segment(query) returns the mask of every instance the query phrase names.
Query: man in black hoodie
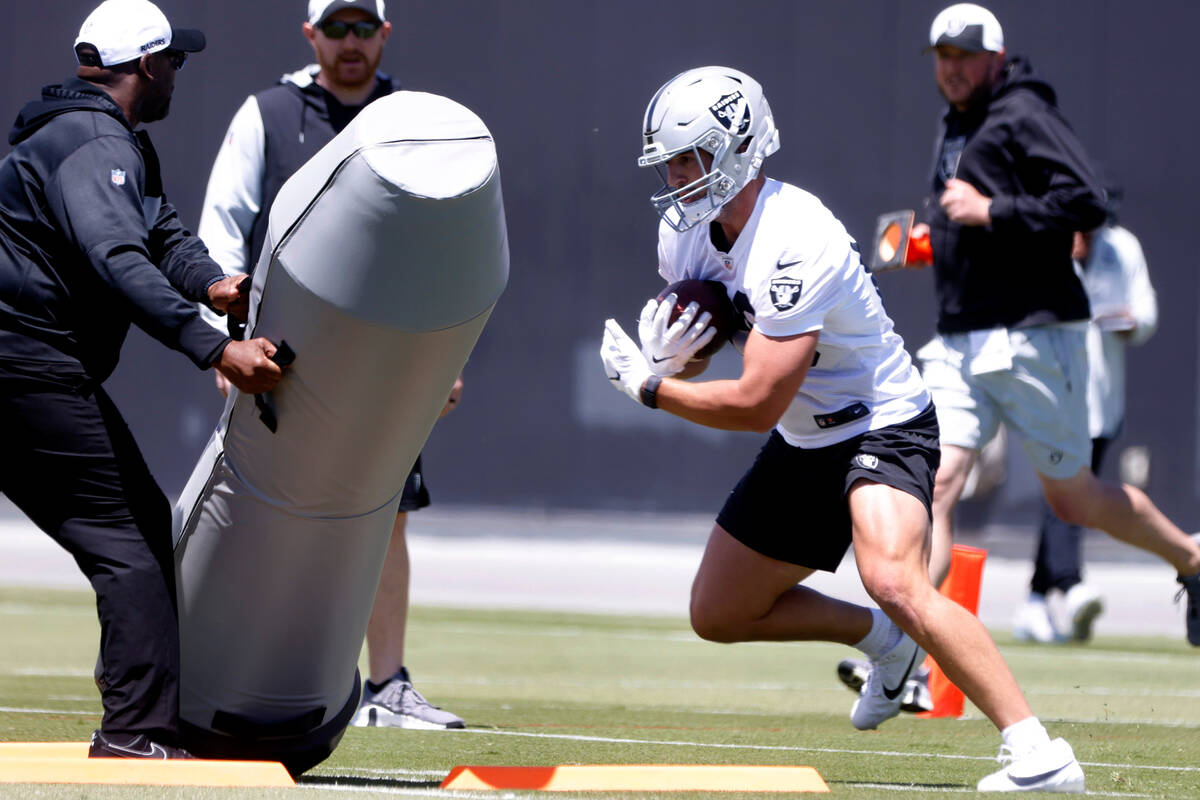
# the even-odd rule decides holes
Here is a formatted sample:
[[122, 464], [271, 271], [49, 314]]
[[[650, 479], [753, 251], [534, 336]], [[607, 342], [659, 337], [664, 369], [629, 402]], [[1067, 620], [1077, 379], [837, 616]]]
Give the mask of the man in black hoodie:
[[113, 370], [131, 321], [202, 368], [214, 367], [245, 392], [270, 391], [282, 376], [269, 341], [233, 342], [204, 323], [193, 304], [200, 300], [219, 312], [246, 313], [248, 299], [208, 256], [202, 242], [185, 230], [163, 194], [158, 162], [149, 138], [136, 126], [166, 117], [178, 69], [206, 43], [200, 31], [175, 29], [149, 0], [106, 0], [85, 20], [76, 43], [77, 77], [43, 89], [42, 99], [23, 108], [8, 139], [14, 149], [0, 164], [0, 409], [5, 447], [0, 464], [0, 490], [72, 555], [95, 589], [101, 633], [98, 673], [105, 715], [91, 742], [91, 756], [167, 758], [187, 756], [177, 747], [179, 651], [169, 504], [149, 472], [125, 423], [101, 386]]
[[[1026, 59], [1007, 56], [1000, 24], [989, 10], [970, 2], [945, 8], [932, 22], [928, 49], [934, 51], [936, 85], [948, 104], [935, 145], [931, 190], [913, 236], [930, 236], [939, 306], [938, 335], [917, 353], [937, 410], [942, 455], [934, 490], [930, 576], [938, 586], [949, 570], [954, 508], [980, 450], [1002, 422], [1020, 433], [1049, 505], [1065, 522], [1099, 530], [1161, 556], [1175, 568], [1188, 597], [1187, 637], [1200, 646], [1200, 545], [1168, 520], [1138, 488], [1098, 480], [1090, 469], [1091, 440], [1088, 427], [1086, 329], [1090, 315], [1087, 295], [1071, 259], [1074, 232], [1090, 230], [1103, 223], [1106, 205], [1083, 147], [1056, 106], [1055, 92], [1034, 74]], [[1031, 717], [1001, 731], [1012, 760], [1009, 766], [979, 782], [979, 790], [1083, 790], [1083, 775], [1067, 764], [1038, 722]], [[842, 662], [838, 675], [854, 675], [849, 662]]]
[[935, 18], [930, 34], [937, 84], [949, 105], [941, 123], [924, 217], [931, 242], [939, 305], [938, 336], [918, 353], [938, 410], [943, 452], [934, 497], [934, 536], [931, 574], [938, 583], [948, 571], [953, 511], [978, 452], [1002, 422], [1020, 433], [1052, 510], [1067, 523], [1100, 530], [1161, 557], [1175, 567], [1188, 598], [1187, 639], [1200, 647], [1200, 545], [1165, 517], [1144, 493], [1132, 486], [1099, 480], [1090, 469], [1091, 440], [1088, 428], [1086, 330], [1090, 312], [1086, 292], [1071, 260], [1074, 232], [1094, 229], [1105, 221], [1105, 199], [1081, 144], [1056, 106], [1055, 93], [1021, 57], [1007, 57], [999, 23], [985, 8], [964, 2], [947, 8]]
[[[378, 69], [385, 43], [391, 32], [383, 0], [309, 0], [307, 19], [301, 30], [313, 49], [317, 63], [282, 77], [277, 85], [250, 96], [234, 116], [210, 175], [198, 232], [218, 263], [230, 274], [252, 273], [264, 247], [270, 211], [279, 190], [291, 175], [343, 130], [368, 103], [399, 90], [399, 83]], [[403, 487], [399, 507], [367, 631], [369, 675], [360, 707], [352, 721], [352, 725], [432, 729], [463, 728], [463, 719], [431, 704], [414, 688], [404, 660], [410, 572], [406, 538], [407, 513], [430, 505], [419, 456]], [[211, 324], [241, 337], [240, 325], [200, 309]], [[455, 407], [463, 389], [459, 378], [442, 412], [443, 416]], [[217, 374], [218, 387], [224, 393], [228, 388]]]

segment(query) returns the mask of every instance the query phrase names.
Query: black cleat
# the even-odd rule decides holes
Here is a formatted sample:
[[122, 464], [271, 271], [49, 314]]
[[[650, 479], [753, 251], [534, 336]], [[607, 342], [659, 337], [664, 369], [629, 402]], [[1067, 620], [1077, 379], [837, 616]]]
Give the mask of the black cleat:
[[164, 760], [169, 759], [194, 759], [193, 755], [181, 748], [162, 745], [151, 741], [145, 734], [105, 734], [98, 730], [93, 732], [88, 755], [89, 758], [131, 758]]
[[1187, 637], [1189, 643], [1195, 646], [1200, 646], [1200, 573], [1189, 576], [1178, 576], [1177, 580], [1182, 587], [1176, 596], [1176, 602], [1180, 600], [1186, 592], [1187, 598], [1186, 615]]

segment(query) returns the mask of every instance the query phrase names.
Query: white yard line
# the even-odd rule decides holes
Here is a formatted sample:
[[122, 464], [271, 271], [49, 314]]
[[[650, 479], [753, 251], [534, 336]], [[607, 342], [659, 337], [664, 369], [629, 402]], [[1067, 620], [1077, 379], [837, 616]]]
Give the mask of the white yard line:
[[[699, 562], [709, 522], [701, 516], [686, 519], [687, 534], [681, 533], [680, 515], [629, 515], [592, 513], [539, 515], [518, 511], [473, 512], [444, 509], [413, 514], [408, 539], [413, 568], [411, 595], [414, 605], [571, 611], [685, 618], [692, 576]], [[1096, 635], [1183, 636], [1183, 607], [1172, 602], [1176, 587], [1174, 571], [1165, 564], [1142, 559], [1128, 562], [1088, 562], [1088, 580], [1106, 596], [1108, 607], [1096, 623]], [[0, 585], [90, 588], [67, 553], [22, 517], [0, 518]], [[1024, 599], [1032, 566], [1029, 558], [1001, 558], [994, 555], [986, 562], [979, 616], [992, 629], [1009, 630], [1015, 606]], [[850, 557], [836, 574], [820, 573], [808, 581], [814, 587], [854, 602], [868, 602]], [[647, 535], [613, 538], [614, 532], [642, 533]]]
[[[511, 736], [618, 744], [638, 744], [652, 746], [689, 747], [700, 749], [734, 749], [760, 751], [825, 753], [906, 758], [930, 758], [954, 760], [995, 761], [995, 756], [973, 756], [953, 754], [905, 752], [798, 746], [719, 743], [711, 743], [692, 741], [641, 739], [617, 737], [490, 730], [468, 728], [463, 730], [448, 732], [453, 735], [473, 734]], [[1178, 766], [1079, 762], [1085, 766], [1200, 773], [1200, 766]]]

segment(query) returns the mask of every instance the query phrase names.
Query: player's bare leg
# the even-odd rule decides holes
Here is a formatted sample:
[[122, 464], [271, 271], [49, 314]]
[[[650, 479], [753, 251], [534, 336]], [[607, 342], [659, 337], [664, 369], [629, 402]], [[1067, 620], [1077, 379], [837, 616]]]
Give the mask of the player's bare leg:
[[942, 670], [1000, 730], [1033, 715], [1019, 687], [982, 623], [972, 614], [939, 593], [931, 584], [927, 569], [929, 520], [924, 504], [913, 496], [887, 485], [858, 481], [849, 493], [856, 560], [865, 588], [883, 611], [937, 661]]
[[1170, 521], [1141, 490], [1131, 486], [1099, 479], [1086, 467], [1070, 479], [1055, 479], [1039, 476], [1048, 502], [1061, 520], [1084, 527], [1102, 530], [1120, 540], [1158, 555], [1168, 562], [1182, 575], [1193, 575], [1200, 571], [1200, 544]]
[[366, 634], [368, 651], [369, 679], [376, 684], [385, 683], [404, 666], [404, 651], [409, 600], [410, 568], [406, 537], [407, 512], [399, 512], [395, 520]]
[[954, 510], [962, 494], [970, 471], [978, 456], [978, 451], [951, 445], [942, 445], [941, 450], [941, 460], [936, 476], [932, 507], [933, 526], [929, 570], [930, 580], [934, 586], [941, 586], [949, 570], [954, 531]]
[[367, 636], [369, 679], [364, 688], [363, 697], [351, 723], [358, 727], [394, 727], [432, 730], [466, 727], [461, 718], [432, 704], [413, 687], [411, 678], [404, 664], [406, 626], [409, 607], [410, 568], [406, 537], [407, 512], [400, 512], [396, 517], [372, 611], [368, 623]]
[[[930, 543], [928, 572], [933, 586], [940, 586], [949, 571], [954, 534], [954, 510], [963, 492], [971, 469], [978, 458], [978, 451], [944, 444], [941, 448], [941, 460], [936, 476], [932, 507], [932, 534]], [[920, 665], [913, 673], [906, 687], [903, 710], [914, 712], [932, 710], [932, 699], [928, 690], [929, 670]], [[870, 664], [861, 658], [842, 659], [838, 666], [839, 679], [855, 692], [859, 691], [870, 675]]]
[[868, 609], [832, 598], [798, 584], [812, 574], [814, 570], [767, 557], [741, 543], [719, 525], [714, 525], [692, 586], [690, 612], [693, 629], [704, 639], [718, 642], [811, 640], [832, 641], [852, 645], [865, 637], [871, 628], [873, 617]]

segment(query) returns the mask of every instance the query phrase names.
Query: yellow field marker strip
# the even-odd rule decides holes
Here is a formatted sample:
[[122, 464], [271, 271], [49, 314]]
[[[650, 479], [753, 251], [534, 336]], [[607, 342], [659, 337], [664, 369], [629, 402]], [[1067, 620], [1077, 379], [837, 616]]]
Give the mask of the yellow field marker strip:
[[0, 743], [0, 783], [127, 784], [232, 787], [281, 787], [294, 786], [294, 780], [278, 762], [170, 759], [166, 760], [103, 758], [87, 759], [88, 743], [57, 743]]

